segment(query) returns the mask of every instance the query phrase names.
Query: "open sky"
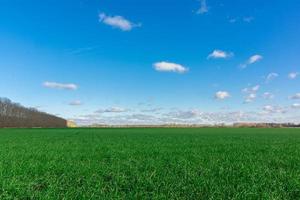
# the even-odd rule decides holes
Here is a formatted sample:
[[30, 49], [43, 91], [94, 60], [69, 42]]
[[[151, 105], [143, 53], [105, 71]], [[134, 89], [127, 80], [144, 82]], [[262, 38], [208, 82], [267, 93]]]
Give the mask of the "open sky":
[[300, 0], [274, 0], [270, 1], [252, 0], [63, 0], [1, 0], [0, 5], [0, 96], [9, 98], [13, 101], [73, 120], [81, 124], [103, 123], [110, 124], [212, 123], [253, 122], [300, 122]]

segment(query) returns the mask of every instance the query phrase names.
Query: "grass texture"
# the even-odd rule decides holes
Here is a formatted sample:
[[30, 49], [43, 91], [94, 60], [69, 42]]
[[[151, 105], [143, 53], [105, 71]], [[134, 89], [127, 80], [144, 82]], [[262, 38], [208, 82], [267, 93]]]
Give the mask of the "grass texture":
[[0, 199], [117, 199], [261, 199], [300, 199], [300, 129], [267, 129], [195, 128], [186, 129], [182, 128], [121, 128], [119, 129], [0, 129]]

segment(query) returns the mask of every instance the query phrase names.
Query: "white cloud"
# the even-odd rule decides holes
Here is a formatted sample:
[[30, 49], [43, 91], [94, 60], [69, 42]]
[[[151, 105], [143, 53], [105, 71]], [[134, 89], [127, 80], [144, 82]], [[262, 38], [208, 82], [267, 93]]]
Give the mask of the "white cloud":
[[273, 94], [269, 92], [266, 92], [261, 96], [265, 99], [273, 99], [274, 97], [274, 95]]
[[200, 5], [201, 3], [199, 10], [198, 9], [197, 14], [204, 14], [208, 12], [208, 7], [206, 1], [207, 0], [200, 0]]
[[300, 99], [300, 93], [296, 93], [296, 94], [290, 97], [290, 99]]
[[253, 64], [263, 59], [264, 58], [260, 55], [253, 55], [255, 56], [251, 56], [248, 61], [249, 64]]
[[120, 113], [127, 112], [128, 110], [123, 108], [117, 107], [110, 107], [112, 108], [100, 109], [95, 112], [96, 113]]
[[269, 82], [275, 79], [280, 75], [278, 74], [273, 72], [269, 74], [268, 74], [266, 78], [266, 82]]
[[155, 69], [155, 70], [163, 72], [169, 72], [184, 73], [188, 71], [188, 70], [189, 69], [184, 66], [179, 64], [167, 62], [162, 61], [164, 62], [158, 62], [153, 64], [153, 65]]
[[215, 98], [221, 100], [222, 100], [226, 99], [230, 97], [230, 94], [226, 91], [218, 91], [217, 93], [216, 91]]
[[288, 78], [291, 79], [296, 79], [299, 75], [299, 73], [297, 72], [291, 72], [290, 74], [289, 72]]
[[300, 109], [300, 104], [298, 103], [294, 103], [293, 105], [292, 103], [292, 108], [299, 109]]
[[222, 58], [224, 59], [229, 58], [233, 56], [233, 53], [231, 52], [227, 52], [220, 50], [215, 50], [210, 54], [209, 54], [208, 58], [207, 56], [208, 59], [213, 58], [215, 59]]
[[252, 56], [247, 60], [247, 62], [241, 65], [242, 68], [246, 68], [247, 66], [255, 63], [258, 62], [263, 59], [263, 56], [257, 54]]
[[76, 100], [71, 102], [68, 104], [71, 106], [78, 106], [82, 105], [82, 102], [80, 100]]
[[136, 24], [128, 20], [121, 16], [108, 16], [104, 13], [100, 13], [99, 16], [99, 21], [103, 23], [111, 26], [117, 28], [121, 29], [123, 31], [129, 31], [133, 29], [135, 27], [139, 27], [142, 25], [140, 24]]
[[49, 82], [47, 81], [43, 83], [43, 86], [48, 88], [55, 89], [59, 89], [64, 90], [62, 89], [69, 90], [77, 90], [78, 88], [79, 87], [75, 84], [69, 83], [68, 84], [53, 82]]

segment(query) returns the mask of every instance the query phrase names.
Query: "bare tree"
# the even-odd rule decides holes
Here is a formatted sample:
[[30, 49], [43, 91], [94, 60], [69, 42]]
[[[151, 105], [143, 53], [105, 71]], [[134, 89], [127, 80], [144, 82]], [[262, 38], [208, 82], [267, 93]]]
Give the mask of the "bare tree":
[[67, 127], [67, 122], [65, 119], [43, 112], [41, 112], [34, 108], [27, 108], [17, 103], [13, 103], [13, 102], [6, 98], [0, 98], [0, 127], [19, 127], [30, 128], [34, 127], [51, 128], [62, 128]]

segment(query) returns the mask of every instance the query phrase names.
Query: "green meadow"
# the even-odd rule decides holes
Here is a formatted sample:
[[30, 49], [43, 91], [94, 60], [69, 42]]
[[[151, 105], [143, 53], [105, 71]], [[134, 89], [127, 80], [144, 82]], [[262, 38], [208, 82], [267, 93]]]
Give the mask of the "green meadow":
[[279, 199], [300, 199], [300, 129], [290, 129], [204, 128], [112, 128], [110, 129], [0, 129], [0, 199], [117, 199]]

